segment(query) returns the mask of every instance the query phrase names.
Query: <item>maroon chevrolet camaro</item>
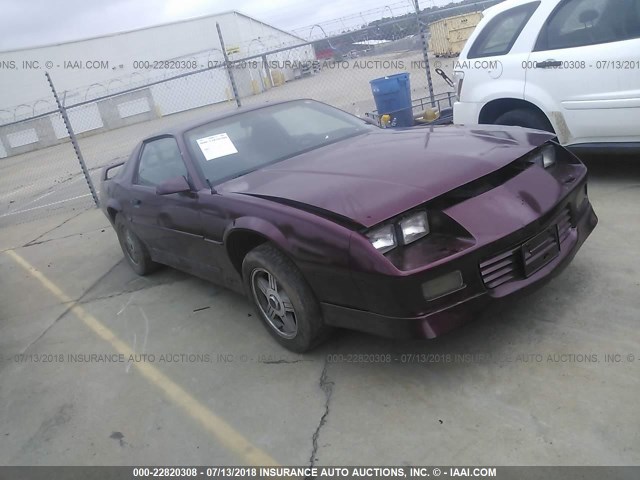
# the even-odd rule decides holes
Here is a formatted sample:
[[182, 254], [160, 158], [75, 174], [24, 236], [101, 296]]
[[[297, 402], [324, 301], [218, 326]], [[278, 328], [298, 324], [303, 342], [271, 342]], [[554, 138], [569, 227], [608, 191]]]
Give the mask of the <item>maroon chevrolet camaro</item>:
[[315, 101], [296, 100], [232, 112], [162, 132], [141, 142], [126, 162], [107, 166], [102, 173], [101, 202], [116, 231], [126, 260], [139, 275], [146, 275], [162, 263], [247, 294], [268, 331], [285, 347], [300, 352], [314, 347], [335, 326], [395, 337], [435, 337], [472, 318], [489, 303], [541, 285], [568, 264], [598, 221], [587, 196], [587, 169], [574, 155], [554, 142], [551, 133], [507, 126], [451, 126], [381, 129], [343, 111]]

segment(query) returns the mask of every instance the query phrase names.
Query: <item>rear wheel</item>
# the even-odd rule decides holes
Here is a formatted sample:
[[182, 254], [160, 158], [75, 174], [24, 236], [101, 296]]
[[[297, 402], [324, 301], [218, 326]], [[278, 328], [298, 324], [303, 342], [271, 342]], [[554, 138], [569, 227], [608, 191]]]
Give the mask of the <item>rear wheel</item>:
[[530, 109], [516, 109], [507, 112], [498, 117], [495, 121], [495, 124], [517, 126], [547, 131], [553, 133], [555, 133], [551, 124], [543, 113]]
[[118, 213], [115, 219], [115, 227], [122, 251], [127, 262], [138, 275], [144, 276], [158, 269], [160, 265], [152, 261], [147, 248], [131, 229], [128, 225], [121, 213]]
[[257, 313], [269, 332], [281, 345], [290, 350], [301, 353], [310, 350], [324, 340], [330, 331], [323, 323], [319, 304], [303, 276], [292, 261], [272, 245], [267, 243], [257, 247], [247, 254], [241, 267], [247, 295], [251, 300]]

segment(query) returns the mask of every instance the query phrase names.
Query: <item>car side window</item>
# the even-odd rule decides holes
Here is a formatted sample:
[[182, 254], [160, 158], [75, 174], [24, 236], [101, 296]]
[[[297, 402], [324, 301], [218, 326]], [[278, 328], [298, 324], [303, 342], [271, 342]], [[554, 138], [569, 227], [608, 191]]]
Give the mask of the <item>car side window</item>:
[[487, 24], [479, 34], [469, 51], [468, 58], [479, 58], [483, 57], [504, 55], [509, 53], [527, 22], [541, 2], [531, 2], [505, 11], [497, 15], [491, 20]]
[[178, 176], [184, 176], [188, 179], [188, 174], [180, 153], [176, 140], [171, 137], [164, 137], [146, 143], [143, 148], [138, 166], [136, 183], [140, 185], [149, 186], [157, 186], [165, 181]]
[[554, 11], [540, 33], [534, 50], [539, 51], [561, 49], [621, 41], [640, 37], [640, 3], [636, 0], [566, 0]]

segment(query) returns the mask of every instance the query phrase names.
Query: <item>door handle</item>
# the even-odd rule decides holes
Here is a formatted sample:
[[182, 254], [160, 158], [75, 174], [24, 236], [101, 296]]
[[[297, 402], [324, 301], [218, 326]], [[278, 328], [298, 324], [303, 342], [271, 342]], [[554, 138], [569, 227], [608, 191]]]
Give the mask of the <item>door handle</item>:
[[130, 202], [132, 203], [134, 207], [140, 206], [141, 202], [142, 203], [140, 199], [134, 199]]
[[549, 59], [542, 62], [535, 62], [535, 68], [543, 68], [558, 67], [562, 65], [562, 61], [557, 61], [553, 59]]

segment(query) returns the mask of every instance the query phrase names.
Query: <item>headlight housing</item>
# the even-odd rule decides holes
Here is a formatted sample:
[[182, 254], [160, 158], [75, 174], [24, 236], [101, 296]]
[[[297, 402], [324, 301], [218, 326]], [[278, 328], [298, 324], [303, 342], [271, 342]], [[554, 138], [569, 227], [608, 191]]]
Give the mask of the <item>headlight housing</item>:
[[366, 234], [369, 240], [376, 249], [382, 253], [384, 253], [396, 247], [397, 243], [395, 233], [395, 229], [393, 224], [388, 224], [370, 231]]
[[430, 231], [427, 211], [420, 211], [399, 217], [394, 222], [375, 228], [365, 234], [374, 247], [381, 253], [385, 253], [391, 250], [400, 244], [407, 245], [427, 235]]
[[419, 212], [405, 217], [398, 222], [402, 236], [403, 244], [407, 245], [427, 235], [430, 232], [427, 214], [426, 212]]
[[545, 169], [555, 165], [556, 161], [556, 148], [552, 145], [546, 145], [533, 157], [532, 161], [536, 164]]

